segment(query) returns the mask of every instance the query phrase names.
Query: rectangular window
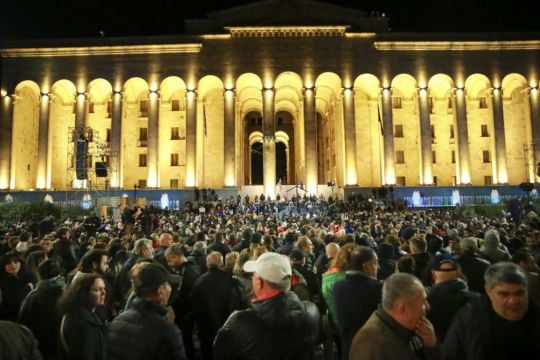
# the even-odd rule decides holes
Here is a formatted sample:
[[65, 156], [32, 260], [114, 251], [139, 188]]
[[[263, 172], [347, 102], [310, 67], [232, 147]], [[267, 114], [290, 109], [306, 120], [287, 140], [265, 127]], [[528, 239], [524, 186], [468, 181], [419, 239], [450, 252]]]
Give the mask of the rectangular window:
[[402, 138], [403, 136], [403, 125], [399, 124], [396, 124], [394, 127], [394, 137], [398, 138]]
[[147, 146], [148, 136], [148, 128], [139, 128], [139, 147], [145, 147]]
[[111, 130], [112, 129], [108, 128], [106, 130], [106, 142], [109, 143], [111, 142]]
[[487, 100], [486, 97], [479, 97], [479, 108], [482, 109], [486, 109], [488, 108], [487, 104]]
[[[105, 155], [105, 159], [104, 159], [107, 166], [108, 168], [110, 165], [110, 155]], [[103, 160], [103, 157], [102, 158]]]
[[452, 114], [453, 112], [453, 101], [452, 97], [450, 97], [448, 98], [447, 107], [447, 114]]
[[457, 185], [457, 178], [456, 176], [452, 176], [452, 185], [455, 186]]
[[147, 188], [147, 180], [140, 179], [139, 181], [138, 179], [138, 185], [139, 189], [143, 189]]
[[180, 100], [176, 99], [177, 100], [172, 99], [174, 100], [171, 100], [171, 111], [180, 111]]
[[146, 167], [147, 165], [147, 154], [139, 154], [139, 167]]
[[139, 103], [139, 117], [148, 117], [149, 102], [145, 99], [141, 99]]
[[171, 159], [170, 164], [172, 166], [178, 166], [179, 158], [179, 154], [177, 153], [172, 153], [170, 159]]
[[433, 184], [436, 186], [438, 184], [438, 180], [437, 176], [433, 176]]
[[482, 124], [481, 127], [481, 137], [489, 137], [488, 125]]
[[178, 179], [171, 179], [170, 182], [170, 188], [173, 189], [178, 189], [179, 187], [179, 183]]
[[75, 155], [71, 155], [70, 159], [69, 168], [74, 168], [75, 164]]
[[454, 139], [455, 135], [454, 130], [454, 125], [450, 125], [450, 139]]
[[434, 102], [432, 97], [428, 97], [428, 105], [430, 114], [433, 114]]
[[180, 139], [179, 134], [179, 127], [171, 127], [171, 140], [178, 140]]
[[392, 97], [392, 108], [395, 109], [401, 109], [402, 107], [402, 98], [400, 97]]
[[435, 164], [437, 163], [436, 151], [432, 151], [432, 163]]
[[492, 177], [493, 176], [484, 176], [484, 185], [491, 185], [493, 184]]
[[432, 141], [433, 144], [436, 137], [435, 126], [435, 125], [431, 125], [430, 128], [431, 135]]
[[403, 176], [397, 176], [396, 179], [396, 185], [401, 186], [406, 186], [406, 178]]
[[490, 152], [486, 150], [484, 150], [483, 152], [482, 150], [483, 163], [491, 163], [490, 156]]
[[93, 140], [94, 132], [89, 128], [88, 127], [87, 138], [88, 142], [93, 142]]
[[92, 168], [93, 166], [93, 159], [92, 155], [87, 154], [87, 168]]
[[88, 107], [88, 113], [91, 114], [95, 113], [95, 103], [93, 102], [89, 102]]
[[451, 155], [451, 163], [454, 164], [456, 163], [456, 159], [455, 152], [456, 151], [452, 150]]
[[399, 150], [397, 151], [396, 152], [396, 164], [405, 164], [405, 158], [404, 151], [400, 150]]
[[107, 104], [107, 118], [112, 118], [112, 101], [108, 101]]

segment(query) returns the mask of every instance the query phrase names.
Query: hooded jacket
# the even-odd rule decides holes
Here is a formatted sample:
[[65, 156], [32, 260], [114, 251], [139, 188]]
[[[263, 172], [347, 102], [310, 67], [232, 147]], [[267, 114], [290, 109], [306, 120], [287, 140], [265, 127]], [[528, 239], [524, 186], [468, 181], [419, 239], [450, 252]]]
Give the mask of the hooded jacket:
[[313, 355], [320, 317], [317, 307], [312, 302], [301, 302], [293, 292], [285, 292], [268, 299], [254, 302], [251, 308], [233, 313], [218, 332], [214, 344], [214, 360], [236, 359], [238, 360], [245, 359], [255, 360], [278, 359], [282, 360], [311, 359]]

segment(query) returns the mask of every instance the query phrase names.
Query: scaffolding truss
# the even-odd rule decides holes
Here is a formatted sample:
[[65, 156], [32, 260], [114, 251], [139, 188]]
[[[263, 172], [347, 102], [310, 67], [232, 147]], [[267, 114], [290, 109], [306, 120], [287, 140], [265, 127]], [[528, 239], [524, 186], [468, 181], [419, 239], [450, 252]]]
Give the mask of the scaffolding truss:
[[[111, 178], [118, 178], [118, 171], [117, 167], [118, 161], [118, 153], [113, 151], [109, 142], [103, 141], [98, 132], [90, 127], [78, 126], [78, 127], [68, 127], [68, 140], [67, 162], [68, 166], [67, 173], [67, 188], [73, 190], [100, 191], [109, 190], [111, 185]], [[87, 148], [86, 152], [82, 154], [82, 161], [77, 161], [77, 141], [82, 139], [87, 141]], [[84, 180], [77, 179], [77, 173], [85, 173], [87, 178]], [[101, 163], [102, 167], [96, 171], [96, 163]]]

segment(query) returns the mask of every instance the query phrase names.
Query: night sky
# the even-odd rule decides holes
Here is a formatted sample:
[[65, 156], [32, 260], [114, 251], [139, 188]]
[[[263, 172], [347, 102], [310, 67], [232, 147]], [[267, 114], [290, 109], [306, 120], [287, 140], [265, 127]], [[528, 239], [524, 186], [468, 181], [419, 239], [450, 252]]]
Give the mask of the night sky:
[[[188, 0], [102, 0], [84, 1], [72, 0], [38, 1], [11, 0], [2, 2], [0, 10], [0, 39], [49, 38], [99, 37], [102, 30], [108, 36], [174, 35], [183, 33], [183, 20], [187, 18], [202, 18], [209, 12], [257, 1], [235, 0], [196, 0], [192, 3]], [[367, 10], [377, 10], [386, 14], [390, 19], [390, 28], [395, 32], [492, 32], [515, 31], [540, 31], [538, 0], [526, 0], [504, 1], [504, 5], [494, 1], [454, 0], [409, 0], [326, 0], [325, 2]]]

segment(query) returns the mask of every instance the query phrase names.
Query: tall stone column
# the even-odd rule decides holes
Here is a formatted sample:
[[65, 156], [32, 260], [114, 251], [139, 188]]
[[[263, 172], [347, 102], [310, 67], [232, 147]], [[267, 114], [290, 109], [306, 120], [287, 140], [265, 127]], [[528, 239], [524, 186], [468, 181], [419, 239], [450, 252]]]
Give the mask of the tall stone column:
[[275, 131], [276, 127], [274, 110], [275, 111], [275, 89], [263, 89], [263, 174], [264, 192], [267, 197], [275, 198], [276, 176], [276, 146]]
[[48, 173], [48, 167], [47, 163], [48, 157], [49, 122], [50, 96], [44, 93], [40, 96], [39, 119], [38, 146], [38, 158], [37, 169], [36, 188], [43, 189], [50, 187], [50, 177]]
[[317, 194], [318, 176], [317, 128], [316, 111], [315, 90], [312, 88], [305, 88], [303, 93], [304, 115], [305, 156], [305, 181], [306, 188], [309, 194]]
[[148, 187], [153, 188], [159, 187], [159, 94], [155, 91], [150, 91], [149, 96], [148, 128], [148, 156], [147, 179]]
[[458, 164], [458, 184], [471, 184], [468, 138], [467, 116], [466, 103], [465, 90], [459, 87], [455, 92], [454, 100], [455, 104], [456, 127], [457, 147], [458, 152], [457, 156]]
[[87, 102], [87, 98], [85, 93], [81, 92], [76, 95], [75, 116], [75, 127], [80, 128], [82, 128], [86, 126], [86, 116], [87, 108], [86, 110]]
[[421, 167], [422, 171], [421, 175], [420, 184], [429, 185], [433, 184], [433, 177], [432, 168], [433, 164], [432, 143], [430, 116], [430, 111], [428, 97], [428, 91], [424, 88], [420, 88], [418, 92], [420, 129], [421, 161]]
[[224, 149], [223, 153], [224, 159], [224, 185], [228, 187], [236, 185], [236, 178], [235, 173], [236, 165], [235, 161], [236, 157], [235, 148], [235, 93], [234, 89], [226, 89], [224, 93]]
[[529, 94], [530, 103], [531, 131], [532, 132], [531, 136], [533, 145], [534, 153], [534, 161], [531, 168], [532, 169], [530, 177], [530, 182], [536, 182], [535, 179], [537, 179], [536, 172], [536, 167], [540, 160], [540, 110], [539, 95], [539, 91], [538, 87], [531, 87]]
[[188, 187], [196, 187], [196, 126], [197, 104], [197, 95], [195, 90], [188, 90], [186, 96], [187, 96], [186, 109], [186, 158], [185, 165], [186, 163], [185, 185]]
[[493, 113], [494, 131], [494, 141], [496, 164], [496, 183], [507, 183], [508, 181], [507, 169], [505, 136], [502, 91], [500, 88], [493, 88], [492, 91]]
[[6, 189], [10, 188], [11, 147], [12, 141], [13, 107], [13, 96], [5, 95], [0, 98], [0, 127], [3, 131], [0, 131], [0, 189]]
[[122, 125], [121, 121], [122, 113], [122, 96], [121, 92], [114, 92], [112, 98], [111, 128], [111, 156], [109, 165], [112, 170], [111, 179], [111, 186], [115, 188], [123, 186], [123, 181], [122, 158], [121, 147]]
[[382, 115], [383, 133], [384, 155], [384, 184], [396, 184], [395, 165], [395, 156], [393, 132], [392, 98], [390, 88], [383, 88], [382, 93]]
[[356, 156], [356, 142], [355, 119], [354, 89], [345, 88], [342, 93], [343, 101], [344, 134], [345, 146], [345, 185], [357, 185]]

